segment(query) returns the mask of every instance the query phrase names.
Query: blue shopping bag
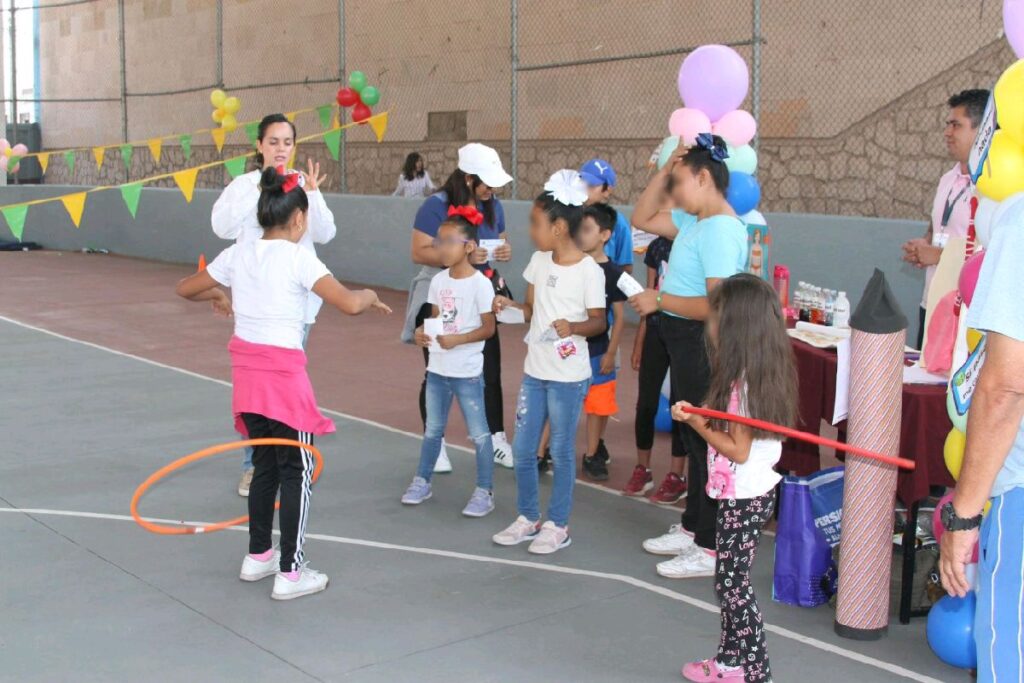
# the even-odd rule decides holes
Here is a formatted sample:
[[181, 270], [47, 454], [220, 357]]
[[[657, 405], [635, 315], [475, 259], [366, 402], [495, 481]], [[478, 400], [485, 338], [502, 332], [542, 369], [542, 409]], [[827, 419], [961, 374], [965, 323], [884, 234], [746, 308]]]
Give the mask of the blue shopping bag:
[[845, 467], [840, 466], [820, 471], [806, 478], [809, 484], [811, 503], [815, 525], [823, 534], [826, 540], [833, 548], [839, 545], [843, 505], [843, 499]]
[[816, 527], [812, 499], [810, 480], [806, 478], [785, 477], [781, 485], [778, 526], [776, 539], [773, 590], [773, 599], [781, 603], [804, 607], [814, 607], [827, 603], [831, 596], [828, 589], [831, 582], [829, 576], [834, 572], [831, 546], [822, 532]]

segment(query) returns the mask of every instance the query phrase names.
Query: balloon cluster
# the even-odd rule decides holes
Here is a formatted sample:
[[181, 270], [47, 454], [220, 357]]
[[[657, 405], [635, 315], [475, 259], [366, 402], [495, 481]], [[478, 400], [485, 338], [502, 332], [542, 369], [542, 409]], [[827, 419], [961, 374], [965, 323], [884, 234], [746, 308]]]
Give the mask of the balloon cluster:
[[17, 173], [20, 167], [20, 161], [23, 156], [27, 154], [29, 150], [25, 145], [20, 143], [13, 146], [4, 138], [0, 138], [0, 170], [12, 174]]
[[665, 165], [679, 144], [694, 145], [699, 134], [712, 133], [723, 138], [727, 143], [729, 156], [725, 163], [730, 171], [728, 201], [738, 215], [742, 216], [754, 210], [760, 202], [761, 189], [754, 175], [757, 169], [757, 154], [750, 144], [757, 132], [757, 123], [749, 112], [738, 109], [746, 97], [749, 86], [749, 73], [745, 61], [734, 49], [720, 45], [707, 45], [699, 48], [686, 57], [680, 68], [677, 81], [680, 96], [685, 106], [672, 112], [668, 124], [670, 136], [663, 141], [657, 164], [660, 169]]
[[228, 133], [232, 132], [237, 128], [238, 124], [236, 116], [241, 107], [241, 102], [239, 98], [234, 96], [230, 96], [221, 89], [216, 89], [211, 92], [210, 100], [213, 107], [212, 118], [214, 122], [219, 123], [221, 127]]
[[352, 117], [355, 122], [363, 123], [372, 116], [371, 107], [377, 104], [381, 97], [380, 91], [375, 87], [368, 84], [366, 75], [360, 71], [355, 71], [350, 74], [347, 87], [340, 88], [336, 98], [339, 105], [344, 108], [353, 107]]
[[[1024, 59], [1021, 59], [1007, 69], [999, 78], [993, 92], [999, 129], [994, 133], [985, 163], [977, 183], [977, 188], [980, 194], [998, 202], [1024, 190]], [[1021, 21], [1024, 22], [1024, 9], [1021, 9]], [[1024, 41], [1024, 26], [1020, 32]]]

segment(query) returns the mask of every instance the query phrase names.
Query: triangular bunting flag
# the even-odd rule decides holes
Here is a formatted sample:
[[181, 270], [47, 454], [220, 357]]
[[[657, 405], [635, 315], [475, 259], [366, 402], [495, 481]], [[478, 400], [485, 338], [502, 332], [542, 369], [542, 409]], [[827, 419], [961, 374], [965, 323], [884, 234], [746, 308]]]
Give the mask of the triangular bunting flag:
[[373, 130], [377, 139], [378, 143], [382, 141], [388, 125], [388, 115], [386, 111], [376, 116], [371, 117], [368, 122]]
[[29, 205], [27, 204], [22, 204], [18, 205], [8, 206], [0, 208], [0, 212], [4, 216], [10, 230], [14, 236], [18, 241], [22, 240], [24, 225]]
[[250, 142], [254, 147], [257, 143], [258, 139], [258, 134], [259, 126], [258, 122], [250, 122], [245, 125], [245, 132]]
[[122, 158], [126, 167], [126, 169], [130, 170], [133, 156], [133, 149], [132, 145], [128, 144], [124, 144], [120, 146], [120, 150]]
[[198, 260], [198, 272], [205, 271], [207, 266], [206, 262], [205, 255], [201, 253]]
[[183, 151], [184, 156], [186, 160], [190, 160], [192, 153], [192, 134], [184, 134], [179, 137], [180, 144]]
[[143, 185], [141, 182], [125, 184], [120, 186], [121, 196], [132, 217], [135, 219]]
[[75, 152], [72, 150], [67, 150], [63, 155], [66, 163], [69, 169], [69, 174], [73, 175], [75, 167]]
[[210, 133], [218, 152], [222, 151], [224, 144], [226, 132], [223, 128], [219, 127], [211, 129]]
[[49, 161], [50, 153], [39, 153], [37, 156], [38, 163], [39, 163], [43, 174], [45, 174], [47, 170]]
[[193, 193], [199, 170], [198, 168], [193, 168], [180, 171], [173, 174], [173, 178], [189, 204], [192, 201]]
[[104, 160], [105, 152], [105, 147], [94, 147], [92, 151], [96, 161], [98, 168], [101, 168]]
[[295, 119], [297, 115], [297, 112], [289, 112], [285, 114], [285, 115], [289, 122], [294, 123]]
[[84, 209], [86, 198], [86, 191], [74, 194], [68, 195], [61, 197], [61, 201], [72, 220], [76, 228], [80, 227], [81, 220]]
[[153, 158], [156, 163], [159, 163], [161, 157], [162, 147], [162, 138], [154, 138], [147, 141], [148, 146], [151, 152]]
[[233, 179], [244, 173], [247, 156], [240, 156], [229, 159], [223, 163], [224, 165]]
[[342, 131], [340, 128], [336, 128], [324, 134], [323, 139], [330, 153], [333, 160], [337, 161], [339, 157], [340, 139]]
[[325, 130], [331, 127], [332, 119], [332, 112], [333, 108], [332, 105], [323, 105], [317, 109], [321, 128]]

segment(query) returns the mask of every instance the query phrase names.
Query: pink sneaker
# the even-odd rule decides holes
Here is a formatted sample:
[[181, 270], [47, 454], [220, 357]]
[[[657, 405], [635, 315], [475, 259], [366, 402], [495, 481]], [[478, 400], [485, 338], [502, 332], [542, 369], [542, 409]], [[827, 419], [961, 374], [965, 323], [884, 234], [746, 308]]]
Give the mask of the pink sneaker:
[[719, 681], [744, 681], [743, 667], [724, 667], [713, 658], [698, 662], [686, 663], [682, 669], [682, 675], [685, 679], [699, 683], [713, 683]]

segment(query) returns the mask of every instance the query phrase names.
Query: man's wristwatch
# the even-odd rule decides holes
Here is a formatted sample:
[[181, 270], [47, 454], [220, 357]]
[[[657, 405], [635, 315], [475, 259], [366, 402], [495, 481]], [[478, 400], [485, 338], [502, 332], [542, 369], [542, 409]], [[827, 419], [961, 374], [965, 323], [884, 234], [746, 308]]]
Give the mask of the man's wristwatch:
[[972, 530], [980, 527], [983, 518], [980, 514], [974, 517], [966, 519], [962, 518], [957, 515], [952, 502], [948, 502], [941, 510], [941, 521], [946, 530], [955, 532]]

